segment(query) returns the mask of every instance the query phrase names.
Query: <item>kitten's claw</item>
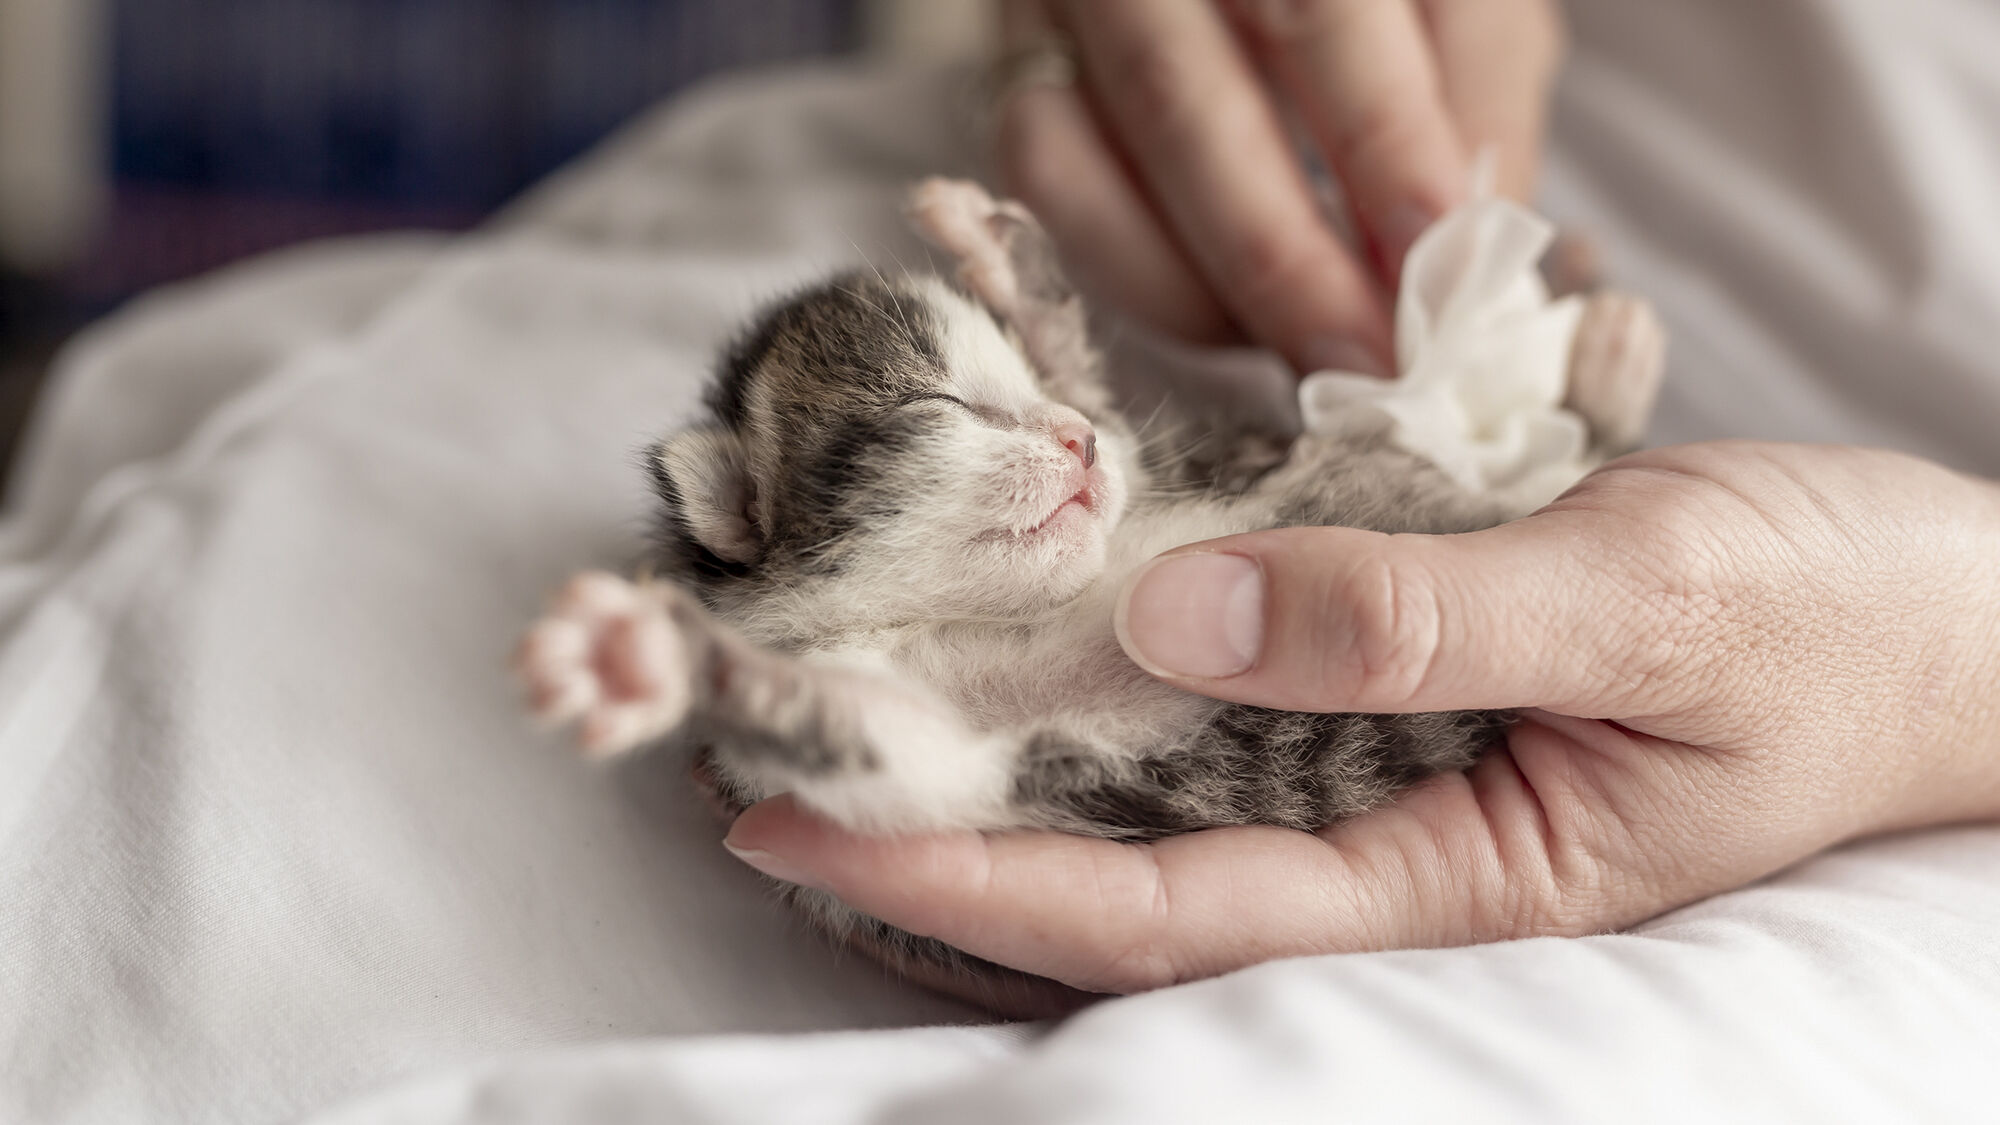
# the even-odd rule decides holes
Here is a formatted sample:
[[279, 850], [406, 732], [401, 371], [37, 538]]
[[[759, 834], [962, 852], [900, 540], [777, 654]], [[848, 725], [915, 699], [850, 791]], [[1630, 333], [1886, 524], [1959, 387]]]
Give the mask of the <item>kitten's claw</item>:
[[638, 585], [608, 573], [588, 572], [574, 578], [554, 597], [547, 615], [529, 630], [516, 653], [515, 669], [528, 690], [531, 711], [551, 727], [579, 719], [579, 745], [587, 757], [614, 757], [680, 726], [693, 704], [694, 644], [683, 624], [694, 609], [688, 595], [673, 587], [656, 584]]

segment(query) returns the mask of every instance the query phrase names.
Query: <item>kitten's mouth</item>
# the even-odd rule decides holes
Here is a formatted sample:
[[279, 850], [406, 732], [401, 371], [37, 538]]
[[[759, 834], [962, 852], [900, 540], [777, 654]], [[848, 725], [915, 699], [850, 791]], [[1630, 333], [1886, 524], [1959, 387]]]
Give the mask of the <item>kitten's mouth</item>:
[[1022, 533], [1024, 536], [1036, 534], [1046, 529], [1065, 513], [1072, 506], [1078, 506], [1085, 510], [1091, 510], [1093, 506], [1093, 499], [1090, 488], [1088, 483], [1060, 504], [1038, 524]]
[[1036, 524], [1022, 529], [999, 529], [981, 536], [982, 540], [1022, 540], [1032, 538], [1052, 528], [1073, 510], [1094, 511], [1096, 501], [1091, 483], [1087, 480], [1076, 492], [1065, 499]]

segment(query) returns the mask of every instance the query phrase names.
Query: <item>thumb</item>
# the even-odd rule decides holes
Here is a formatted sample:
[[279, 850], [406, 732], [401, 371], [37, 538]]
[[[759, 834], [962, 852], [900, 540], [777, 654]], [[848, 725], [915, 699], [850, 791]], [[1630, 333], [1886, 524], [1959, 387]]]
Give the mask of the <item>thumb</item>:
[[1675, 638], [1715, 639], [1712, 631], [1675, 606], [1709, 604], [1671, 591], [1657, 575], [1678, 573], [1636, 549], [1622, 520], [1615, 529], [1588, 510], [1551, 510], [1495, 529], [1453, 536], [1391, 535], [1337, 527], [1293, 528], [1247, 534], [1194, 545], [1152, 560], [1129, 579], [1115, 615], [1119, 640], [1134, 661], [1154, 675], [1210, 697], [1287, 710], [1399, 713], [1462, 709], [1536, 707], [1584, 717], [1607, 718], [1670, 713], [1686, 701], [1692, 653]]

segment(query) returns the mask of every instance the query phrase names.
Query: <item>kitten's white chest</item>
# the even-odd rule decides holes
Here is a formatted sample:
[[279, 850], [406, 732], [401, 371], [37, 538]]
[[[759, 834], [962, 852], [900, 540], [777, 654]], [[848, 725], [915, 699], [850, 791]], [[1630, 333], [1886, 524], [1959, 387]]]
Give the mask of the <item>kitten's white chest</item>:
[[930, 628], [906, 637], [892, 651], [891, 660], [900, 672], [929, 685], [979, 729], [998, 729], [1069, 712], [1098, 712], [1116, 708], [1120, 697], [1140, 675], [1115, 641], [1108, 598], [1088, 597], [1059, 615], [1017, 623], [963, 623]]
[[1011, 623], [952, 623], [910, 632], [889, 649], [889, 660], [901, 674], [929, 685], [978, 728], [990, 730], [1049, 721], [1092, 728], [1115, 728], [1124, 733], [1153, 725], [1171, 729], [1213, 709], [1214, 702], [1159, 682], [1136, 666], [1118, 643], [1112, 621], [1116, 600], [1132, 572], [1160, 551], [1245, 529], [1256, 517], [1201, 505], [1189, 505], [1138, 516], [1121, 527], [1109, 545], [1107, 570], [1077, 598], [1045, 614]]

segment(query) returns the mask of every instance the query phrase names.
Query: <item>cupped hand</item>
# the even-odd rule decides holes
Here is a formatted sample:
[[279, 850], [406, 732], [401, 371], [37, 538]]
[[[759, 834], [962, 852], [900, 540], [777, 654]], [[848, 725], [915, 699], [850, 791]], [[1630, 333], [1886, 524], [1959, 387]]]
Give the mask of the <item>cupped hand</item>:
[[[1032, 84], [1006, 92], [999, 119], [998, 155], [1009, 190], [1024, 199], [1051, 231], [1073, 271], [1093, 293], [1161, 330], [1203, 344], [1247, 338], [1278, 350], [1299, 368], [1389, 371], [1390, 328], [1384, 291], [1417, 235], [1468, 191], [1470, 158], [1490, 145], [1497, 153], [1500, 190], [1524, 199], [1532, 188], [1552, 76], [1562, 53], [1562, 25], [1553, 0], [1012, 0], [1004, 7], [1004, 37], [1015, 51], [1067, 36], [1078, 54], [1079, 84]], [[1347, 250], [1322, 215], [1288, 134], [1295, 120], [1340, 183], [1372, 263]]]
[[[2000, 815], [2000, 488], [1902, 455], [1843, 448], [1725, 443], [1661, 449], [1613, 463], [1538, 514], [1492, 530], [1457, 536], [1387, 536], [1341, 528], [1274, 530], [1192, 546], [1163, 557], [1130, 584], [1120, 636], [1140, 664], [1203, 694], [1278, 708], [1396, 712], [1498, 707], [1534, 708], [1469, 772], [1434, 778], [1383, 809], [1313, 834], [1265, 828], [1214, 829], [1141, 846], [1038, 833], [871, 839], [848, 835], [781, 798], [745, 811], [730, 834], [733, 847], [763, 852], [866, 913], [991, 959], [1091, 991], [1129, 992], [1207, 976], [1281, 956], [1606, 932], [1749, 882], [1851, 837]], [[1177, 561], [1218, 554], [1246, 561], [1236, 566]]]

